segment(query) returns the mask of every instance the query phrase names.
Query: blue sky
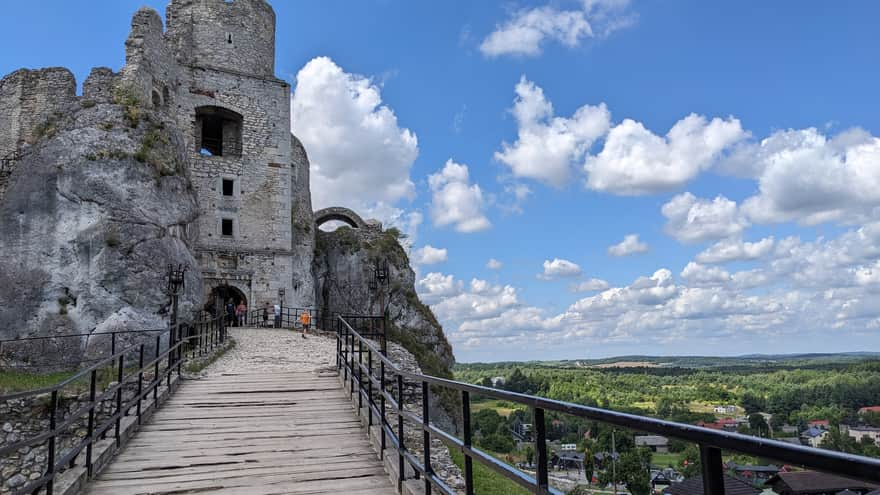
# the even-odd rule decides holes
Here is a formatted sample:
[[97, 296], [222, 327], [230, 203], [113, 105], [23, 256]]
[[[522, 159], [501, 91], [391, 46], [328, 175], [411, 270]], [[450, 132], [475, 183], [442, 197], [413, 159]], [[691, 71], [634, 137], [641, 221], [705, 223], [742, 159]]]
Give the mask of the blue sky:
[[[294, 85], [293, 130], [305, 143], [312, 162], [315, 207], [341, 203], [400, 226], [410, 234], [420, 294], [437, 312], [460, 361], [594, 357], [621, 354], [718, 354], [877, 350], [880, 339], [880, 118], [875, 101], [880, 80], [875, 23], [880, 7], [876, 2], [762, 2], [718, 4], [690, 1], [664, 3], [615, 0], [415, 3], [382, 0], [373, 2], [274, 2], [278, 20], [276, 74]], [[81, 3], [47, 1], [6, 5], [8, 25], [1, 33], [0, 73], [23, 67], [68, 66], [81, 82], [93, 66], [121, 67], [130, 16], [143, 2], [163, 13], [165, 2], [94, 1], [85, 10]], [[326, 137], [331, 129], [344, 129], [350, 138], [340, 143]], [[629, 235], [637, 235], [626, 246], [608, 253]], [[490, 258], [502, 262], [498, 270], [486, 267]]]

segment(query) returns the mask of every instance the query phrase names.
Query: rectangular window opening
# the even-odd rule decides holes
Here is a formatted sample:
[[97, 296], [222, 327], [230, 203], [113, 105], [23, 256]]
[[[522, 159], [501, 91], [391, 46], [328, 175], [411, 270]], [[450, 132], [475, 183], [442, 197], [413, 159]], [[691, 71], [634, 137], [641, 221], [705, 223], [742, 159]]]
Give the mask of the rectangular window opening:
[[234, 196], [234, 180], [228, 179], [222, 179], [222, 196]]
[[209, 156], [223, 156], [223, 119], [212, 116], [206, 116], [202, 118], [202, 154]]
[[233, 219], [222, 219], [221, 224], [221, 235], [230, 237], [233, 236]]

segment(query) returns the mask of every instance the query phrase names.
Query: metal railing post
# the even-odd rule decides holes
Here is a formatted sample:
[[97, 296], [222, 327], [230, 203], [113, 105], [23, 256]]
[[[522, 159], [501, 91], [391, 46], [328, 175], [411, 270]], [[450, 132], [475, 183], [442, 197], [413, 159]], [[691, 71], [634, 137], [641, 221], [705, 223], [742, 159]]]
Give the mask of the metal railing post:
[[548, 461], [546, 439], [546, 430], [544, 410], [538, 407], [534, 407], [534, 414], [535, 442], [535, 447], [537, 459], [536, 475], [536, 493], [542, 494], [548, 492]]
[[137, 392], [138, 396], [137, 405], [137, 420], [138, 424], [141, 424], [142, 406], [143, 378], [144, 356], [144, 344], [140, 344], [139, 349], [138, 379], [138, 383]]
[[430, 450], [430, 446], [431, 440], [430, 433], [426, 428], [430, 425], [429, 412], [429, 383], [423, 380], [421, 385], [422, 391], [422, 405], [423, 443], [424, 465], [425, 472], [424, 481], [426, 495], [431, 495], [431, 476], [433, 472], [431, 465]]
[[51, 394], [49, 417], [51, 435], [48, 440], [47, 473], [49, 479], [46, 485], [46, 491], [47, 495], [52, 495], [54, 488], [55, 466], [56, 442], [57, 432], [55, 431], [56, 427], [56, 413], [58, 402], [58, 390], [53, 390]]
[[117, 377], [116, 405], [115, 438], [117, 449], [121, 444], [121, 417], [123, 382], [124, 360], [124, 353], [119, 356], [118, 362]]
[[357, 393], [358, 399], [358, 416], [362, 415], [361, 414], [361, 410], [363, 406], [363, 393], [362, 395], [363, 388], [362, 367], [361, 369], [362, 362], [363, 344], [361, 340], [358, 340], [358, 356], [357, 377], [358, 389]]
[[399, 445], [398, 452], [398, 467], [399, 471], [398, 482], [398, 492], [402, 494], [402, 484], [406, 476], [405, 469], [405, 459], [404, 455], [405, 451], [404, 428], [404, 419], [403, 415], [404, 405], [404, 394], [403, 390], [404, 386], [403, 377], [399, 372], [397, 375], [397, 389], [398, 393], [397, 402], [398, 407], [397, 411], [398, 427], [398, 441]]
[[[354, 343], [354, 335], [352, 334], [351, 340], [350, 363], [350, 376], [349, 374], [350, 382], [350, 395], [355, 393], [355, 363], [354, 358], [355, 354]], [[358, 416], [360, 413], [358, 410]]]
[[153, 393], [154, 401], [158, 400], [157, 399], [157, 395], [160, 378], [159, 377], [159, 362], [161, 339], [161, 334], [156, 336], [155, 350], [154, 367], [154, 375], [153, 380], [154, 384], [153, 389]]
[[380, 406], [380, 410], [381, 414], [380, 419], [380, 459], [384, 459], [386, 447], [386, 436], [385, 427], [387, 424], [385, 395], [385, 362], [380, 359], [380, 388], [379, 392]]
[[[462, 404], [463, 442], [466, 448], [470, 448], [472, 444], [471, 417], [470, 402], [470, 395], [468, 391], [462, 391]], [[474, 495], [473, 476], [473, 470], [472, 459], [469, 453], [464, 452], [465, 476], [465, 495]]]
[[95, 405], [97, 374], [97, 370], [93, 369], [90, 374], [89, 396], [90, 406], [88, 417], [87, 432], [88, 439], [86, 456], [87, 472], [88, 477], [91, 478], [93, 474], [93, 455], [94, 433], [95, 413], [96, 403]]
[[336, 335], [336, 366], [338, 370], [340, 367], [341, 340], [341, 332], [337, 330]]
[[367, 389], [368, 397], [368, 434], [370, 429], [373, 425], [373, 408], [374, 404], [372, 380], [373, 376], [372, 361], [372, 351], [369, 347], [367, 351], [368, 371]]
[[704, 495], [724, 495], [724, 479], [722, 453], [721, 449], [700, 444], [699, 448], [700, 450], [701, 466], [703, 481]]

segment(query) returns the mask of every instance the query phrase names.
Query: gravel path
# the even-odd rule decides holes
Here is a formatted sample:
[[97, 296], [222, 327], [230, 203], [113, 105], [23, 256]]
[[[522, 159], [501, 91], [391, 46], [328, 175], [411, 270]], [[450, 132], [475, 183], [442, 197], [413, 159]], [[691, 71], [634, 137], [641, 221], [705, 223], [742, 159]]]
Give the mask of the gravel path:
[[299, 331], [295, 332], [287, 329], [247, 328], [229, 328], [229, 333], [236, 342], [235, 347], [229, 351], [206, 369], [205, 374], [252, 372], [293, 371], [313, 371], [331, 368], [335, 370], [336, 341], [334, 336], [318, 334], [310, 334], [303, 340]]

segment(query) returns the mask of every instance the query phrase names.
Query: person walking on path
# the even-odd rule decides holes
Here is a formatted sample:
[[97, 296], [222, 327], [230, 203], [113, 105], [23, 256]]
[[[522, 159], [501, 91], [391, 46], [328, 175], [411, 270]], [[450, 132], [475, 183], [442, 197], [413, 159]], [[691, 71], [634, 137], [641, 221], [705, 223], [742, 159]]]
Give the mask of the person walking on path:
[[311, 316], [307, 309], [300, 315], [300, 320], [302, 327], [302, 338], [306, 338], [306, 336], [311, 320]]
[[268, 327], [268, 318], [269, 306], [269, 302], [265, 302], [265, 304], [263, 310], [262, 318], [263, 322], [263, 328]]
[[246, 323], [247, 310], [247, 306], [243, 300], [239, 304], [236, 309], [236, 314], [238, 321], [239, 326], [243, 327]]
[[227, 325], [234, 327], [237, 326], [238, 321], [237, 320], [235, 312], [235, 304], [230, 298], [225, 306], [225, 310], [227, 319]]
[[282, 319], [281, 314], [281, 309], [280, 305], [276, 304], [273, 306], [274, 316], [274, 327], [277, 328], [281, 328]]

